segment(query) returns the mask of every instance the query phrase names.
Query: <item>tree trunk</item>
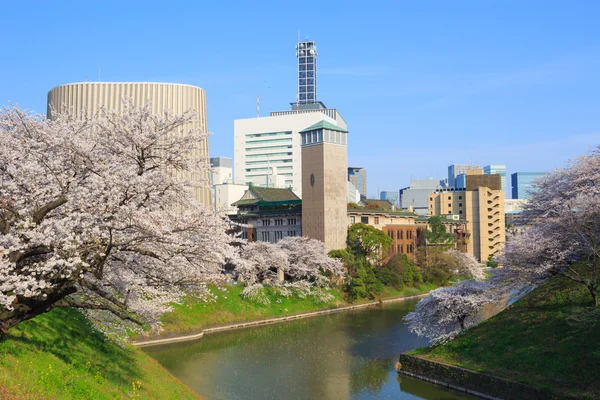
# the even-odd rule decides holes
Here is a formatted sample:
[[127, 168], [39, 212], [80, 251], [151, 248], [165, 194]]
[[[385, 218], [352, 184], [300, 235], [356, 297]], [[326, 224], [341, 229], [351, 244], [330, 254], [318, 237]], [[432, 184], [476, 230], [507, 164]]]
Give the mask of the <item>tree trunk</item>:
[[600, 300], [598, 296], [597, 289], [596, 287], [591, 286], [587, 286], [587, 287], [590, 292], [592, 296], [593, 302], [593, 304], [595, 307], [599, 307], [600, 305]]
[[58, 288], [55, 292], [46, 293], [46, 298], [25, 298], [17, 295], [17, 300], [14, 304], [14, 309], [0, 312], [0, 338], [6, 335], [8, 330], [22, 322], [33, 318], [39, 315], [49, 311], [53, 308], [55, 303], [71, 294], [76, 292], [76, 288], [72, 286]]

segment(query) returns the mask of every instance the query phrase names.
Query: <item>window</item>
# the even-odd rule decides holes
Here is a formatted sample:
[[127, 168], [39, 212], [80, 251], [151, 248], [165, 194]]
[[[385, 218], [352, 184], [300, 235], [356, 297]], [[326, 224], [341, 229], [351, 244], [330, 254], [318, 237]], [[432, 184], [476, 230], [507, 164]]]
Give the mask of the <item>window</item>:
[[432, 201], [433, 201], [433, 197], [430, 197], [429, 200]]
[[463, 213], [462, 210], [459, 210], [459, 214], [462, 214]]
[[374, 217], [374, 224], [379, 224], [379, 217]]
[[270, 226], [271, 224], [271, 220], [262, 220], [262, 225], [265, 226]]
[[462, 203], [459, 203], [459, 207], [462, 207]]
[[269, 240], [269, 232], [261, 232], [261, 241], [268, 242]]
[[448, 196], [448, 200], [451, 200], [451, 196]]
[[283, 225], [283, 220], [281, 219], [276, 219], [275, 221], [275, 225]]
[[355, 222], [355, 216], [350, 216], [350, 224], [354, 224]]
[[399, 231], [398, 232], [398, 240], [402, 240], [403, 238], [403, 231], [401, 230]]
[[462, 196], [457, 197], [460, 199], [458, 200], [462, 200]]
[[394, 239], [394, 231], [388, 231], [388, 236], [392, 239]]
[[368, 224], [369, 224], [369, 220], [368, 216], [361, 216], [361, 223]]
[[281, 231], [276, 231], [275, 234], [275, 239], [276, 241], [282, 239], [283, 237], [283, 232]]
[[290, 218], [292, 219], [288, 219], [288, 225], [296, 225], [296, 219], [294, 218]]
[[288, 231], [287, 234], [287, 236], [295, 237], [296, 235], [296, 231]]
[[403, 253], [403, 246], [404, 245], [400, 244], [397, 246], [398, 250], [399, 253]]
[[448, 208], [452, 208], [452, 204], [448, 204]]
[[243, 231], [241, 236], [243, 240], [244, 239], [248, 239], [248, 235], [247, 231]]

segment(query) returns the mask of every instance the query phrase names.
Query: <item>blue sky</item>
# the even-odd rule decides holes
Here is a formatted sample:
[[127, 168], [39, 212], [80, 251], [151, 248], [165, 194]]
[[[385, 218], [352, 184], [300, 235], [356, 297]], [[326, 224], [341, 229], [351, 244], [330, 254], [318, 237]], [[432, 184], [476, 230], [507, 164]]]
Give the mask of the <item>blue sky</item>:
[[262, 115], [286, 108], [295, 99], [296, 71], [295, 44], [298, 33], [318, 41], [318, 97], [329, 107], [338, 108], [349, 124], [349, 165], [367, 167], [370, 197], [380, 190], [396, 190], [407, 185], [410, 178], [445, 177], [449, 163], [507, 164], [508, 172], [547, 170], [564, 166], [567, 161], [600, 143], [600, 1], [334, 1], [305, 2], [261, 1], [196, 2], [168, 1], [0, 1], [0, 30], [3, 38], [0, 59], [0, 105], [11, 103], [45, 114], [47, 93], [54, 85], [89, 80], [111, 81], [162, 81], [195, 84], [207, 90], [211, 156], [233, 156], [233, 119], [256, 116], [256, 95], [260, 95]]

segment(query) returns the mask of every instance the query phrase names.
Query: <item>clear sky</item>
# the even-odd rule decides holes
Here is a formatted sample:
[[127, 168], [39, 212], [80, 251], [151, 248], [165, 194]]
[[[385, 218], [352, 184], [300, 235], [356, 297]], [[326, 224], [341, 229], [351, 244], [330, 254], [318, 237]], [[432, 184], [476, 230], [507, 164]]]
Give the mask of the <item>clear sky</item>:
[[256, 94], [261, 96], [261, 115], [286, 108], [295, 100], [296, 82], [295, 44], [299, 35], [318, 41], [318, 97], [329, 107], [339, 109], [349, 125], [349, 165], [368, 169], [368, 194], [374, 197], [379, 190], [395, 190], [408, 185], [410, 178], [445, 177], [450, 163], [506, 164], [508, 172], [541, 171], [564, 166], [567, 160], [584, 153], [600, 141], [600, 1], [352, 1], [122, 1], [0, 1], [0, 31], [3, 37], [0, 55], [0, 105], [11, 103], [45, 114], [47, 93], [54, 85], [82, 81], [158, 81], [194, 84], [207, 90], [211, 156], [233, 156], [233, 119], [256, 116]]

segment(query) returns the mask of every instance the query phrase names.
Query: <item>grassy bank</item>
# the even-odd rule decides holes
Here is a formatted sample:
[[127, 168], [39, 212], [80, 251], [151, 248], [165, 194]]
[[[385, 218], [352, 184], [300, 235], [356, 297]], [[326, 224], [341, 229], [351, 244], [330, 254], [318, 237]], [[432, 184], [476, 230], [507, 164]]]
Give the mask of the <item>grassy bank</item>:
[[553, 391], [559, 395], [566, 394], [583, 398], [600, 398], [600, 309], [591, 308], [591, 297], [585, 288], [561, 277], [555, 277], [520, 300], [503, 312], [475, 327], [445, 345], [417, 349], [411, 353], [435, 360], [502, 377]]
[[[201, 302], [189, 297], [183, 304], [175, 306], [173, 311], [162, 316], [163, 326], [166, 334], [195, 332], [207, 326], [261, 319], [314, 311], [364, 302], [374, 301], [367, 299], [351, 303], [345, 300], [339, 291], [331, 289], [334, 300], [329, 303], [316, 302], [312, 296], [301, 298], [296, 295], [287, 298], [273, 295], [269, 296], [270, 304], [266, 305], [255, 303], [240, 297], [243, 287], [239, 286], [228, 286], [222, 291], [214, 287], [210, 288], [212, 292], [218, 296], [215, 302]], [[398, 291], [387, 286], [380, 298], [387, 298], [414, 295], [431, 291], [436, 286], [425, 284], [417, 288], [411, 287]]]
[[129, 345], [122, 347], [107, 340], [103, 335], [92, 329], [82, 314], [75, 310], [58, 309], [23, 323], [11, 330], [8, 336], [0, 342], [0, 398], [5, 399], [182, 399], [198, 399], [195, 394], [155, 361], [141, 351]]

